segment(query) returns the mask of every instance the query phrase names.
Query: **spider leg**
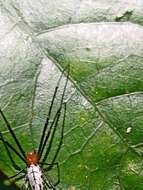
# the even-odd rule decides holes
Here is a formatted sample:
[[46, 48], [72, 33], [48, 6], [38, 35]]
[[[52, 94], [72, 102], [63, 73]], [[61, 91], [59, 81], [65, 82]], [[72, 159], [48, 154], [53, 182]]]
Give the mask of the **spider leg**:
[[28, 184], [27, 187], [24, 183], [21, 188], [21, 190], [31, 190], [30, 186]]
[[25, 159], [24, 159], [18, 151], [11, 145], [8, 141], [4, 140], [2, 133], [0, 131], [0, 140], [4, 143], [2, 144], [7, 145], [4, 147], [9, 147], [22, 161], [26, 163]]
[[[54, 137], [56, 131], [56, 127], [58, 123], [61, 113], [61, 108], [59, 108], [58, 111], [57, 111], [53, 121], [51, 124], [50, 129], [49, 127], [49, 132], [46, 137], [43, 148], [42, 149], [42, 154], [43, 152], [45, 147], [49, 139], [49, 143], [45, 154], [46, 155], [48, 156], [51, 149]], [[45, 155], [43, 159], [42, 160], [42, 164], [45, 160]]]
[[15, 162], [13, 158], [9, 149], [11, 149], [21, 160], [25, 162], [25, 161], [18, 152], [9, 142], [5, 141], [2, 134], [1, 133], [0, 131], [0, 139], [3, 143], [5, 147], [7, 154], [9, 157], [13, 167], [16, 169], [14, 170], [21, 170], [21, 169]]
[[[58, 179], [56, 183], [54, 183], [54, 186], [57, 186], [60, 182], [60, 171], [59, 164], [60, 163], [56, 162], [51, 164], [45, 163], [41, 164], [43, 163], [40, 164], [45, 165], [49, 166], [43, 170], [45, 171], [48, 171], [52, 169], [55, 164], [57, 168], [58, 178]], [[50, 166], [52, 165], [52, 167], [48, 167]]]
[[30, 185], [29, 185], [27, 176], [26, 175], [22, 177], [25, 177], [25, 182], [22, 186], [21, 189], [24, 190], [31, 190]]
[[46, 179], [48, 178], [44, 175], [43, 183], [44, 181], [44, 187], [45, 187], [49, 188], [46, 190], [53, 189], [51, 190], [56, 190], [56, 189], [52, 183], [49, 179]]
[[[9, 182], [12, 184], [22, 179], [22, 177], [23, 179], [25, 175], [21, 175], [23, 176], [20, 176]], [[10, 179], [6, 179], [5, 181], [9, 180]], [[16, 176], [15, 175], [15, 177], [16, 177]], [[19, 188], [18, 187], [18, 189], [19, 189]]]
[[21, 188], [21, 190], [29, 190], [27, 189], [29, 188], [26, 189], [25, 184], [23, 184]]
[[6, 148], [7, 154], [8, 155], [14, 169], [19, 171], [21, 169], [15, 162], [12, 157], [10, 152], [8, 148]]
[[[57, 93], [59, 86], [61, 80], [66, 69], [66, 66], [64, 70], [63, 70], [61, 75], [59, 79], [55, 88], [51, 103], [49, 109], [48, 116], [47, 116], [45, 124], [43, 130], [39, 146], [38, 150], [38, 154], [40, 158], [41, 157], [43, 152], [43, 148], [41, 147], [43, 147], [45, 143], [44, 144], [46, 137], [45, 137], [47, 129], [47, 128], [49, 124], [49, 119], [51, 115], [51, 113], [53, 106]], [[50, 133], [51, 130], [49, 129], [47, 133]], [[69, 73], [69, 64], [68, 66], [68, 75]]]
[[[45, 154], [46, 156], [44, 160], [43, 158], [43, 162], [40, 163], [41, 165], [45, 165], [49, 166], [44, 170], [47, 171], [48, 171], [52, 169], [55, 164], [57, 167], [57, 174], [58, 178], [57, 182], [52, 185], [57, 186], [60, 182], [60, 170], [58, 162], [55, 162], [55, 161], [57, 157], [63, 141], [63, 136], [65, 123], [66, 109], [66, 103], [64, 103], [64, 113], [63, 120], [62, 124], [61, 137], [58, 147], [54, 156], [52, 160], [51, 164], [45, 163], [44, 162], [45, 161], [47, 157], [48, 153], [46, 152], [47, 154]], [[55, 126], [57, 126], [56, 124]], [[55, 128], [56, 130], [56, 127]]]
[[[41, 150], [39, 154], [39, 160], [41, 158], [43, 153], [44, 149], [45, 146], [52, 131], [52, 129], [54, 125], [55, 121], [57, 118], [59, 114], [59, 109], [56, 113], [54, 118], [49, 128], [48, 127], [48, 131], [46, 136], [42, 145]], [[44, 133], [45, 133], [45, 132], [44, 131]]]
[[7, 127], [7, 129], [8, 129], [16, 144], [20, 152], [23, 156], [25, 159], [25, 153], [22, 147], [15, 134], [11, 126], [3, 112], [1, 108], [0, 109], [0, 113]]
[[54, 162], [55, 164], [55, 161], [58, 155], [63, 142], [64, 132], [65, 123], [66, 111], [66, 103], [64, 103], [64, 113], [62, 125], [61, 134], [61, 138], [56, 151], [51, 163], [51, 164], [48, 169], [50, 169], [48, 170], [52, 169], [53, 165]]
[[[43, 159], [42, 160], [43, 163], [47, 158], [52, 146], [52, 144], [56, 130], [60, 117], [62, 108], [64, 103], [63, 104], [65, 94], [68, 81], [69, 77], [69, 69], [68, 72], [64, 87], [63, 92], [61, 96], [60, 104], [58, 109], [55, 115], [52, 124], [51, 122], [51, 126], [50, 126], [44, 141], [43, 146], [41, 152], [40, 159], [42, 156], [43, 152], [48, 140], [49, 140], [49, 144], [47, 148], [47, 150]], [[54, 128], [52, 134], [51, 133], [52, 128]], [[49, 139], [50, 134], [51, 134], [51, 138]], [[65, 118], [65, 114], [64, 112], [64, 116]]]
[[[12, 179], [18, 176], [18, 175], [21, 174], [25, 169], [24, 167], [22, 170], [19, 171], [17, 174], [15, 174], [15, 175], [8, 177], [8, 180]], [[23, 177], [23, 176], [20, 176], [20, 179], [21, 179], [21, 177]], [[24, 175], [24, 176], [26, 176]]]
[[61, 79], [61, 76], [55, 88], [51, 103], [49, 109], [48, 115], [46, 119], [46, 121], [44, 125], [44, 128], [43, 129], [41, 138], [38, 150], [38, 155], [42, 154], [41, 153], [41, 150], [45, 136], [46, 131], [49, 123], [49, 120], [53, 106], [54, 101], [57, 93], [57, 91], [59, 87], [59, 83]]

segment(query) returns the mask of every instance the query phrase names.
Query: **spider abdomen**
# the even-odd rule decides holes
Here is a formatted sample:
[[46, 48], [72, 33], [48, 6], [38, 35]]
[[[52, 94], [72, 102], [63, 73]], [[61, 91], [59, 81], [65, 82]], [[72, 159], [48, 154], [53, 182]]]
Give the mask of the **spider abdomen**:
[[34, 164], [30, 165], [27, 169], [27, 173], [26, 178], [28, 182], [28, 183], [30, 186], [32, 190], [43, 190], [43, 184], [42, 173], [40, 168], [39, 165], [35, 165]]

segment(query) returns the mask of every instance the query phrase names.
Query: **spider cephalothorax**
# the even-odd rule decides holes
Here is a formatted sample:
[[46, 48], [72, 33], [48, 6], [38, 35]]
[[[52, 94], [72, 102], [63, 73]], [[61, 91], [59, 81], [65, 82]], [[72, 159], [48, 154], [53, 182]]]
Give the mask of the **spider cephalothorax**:
[[30, 165], [38, 165], [39, 163], [39, 157], [37, 152], [36, 151], [32, 151], [26, 154], [26, 162], [28, 167], [30, 167]]

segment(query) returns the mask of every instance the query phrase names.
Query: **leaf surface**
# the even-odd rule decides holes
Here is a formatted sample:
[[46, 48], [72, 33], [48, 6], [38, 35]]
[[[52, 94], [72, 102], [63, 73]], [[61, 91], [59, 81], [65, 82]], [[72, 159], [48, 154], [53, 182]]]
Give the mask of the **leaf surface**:
[[[57, 160], [60, 164], [61, 178], [59, 189], [104, 190], [142, 190], [142, 171], [143, 167], [142, 158], [142, 146], [143, 96], [142, 92], [143, 50], [142, 5], [141, 1], [124, 3], [122, 0], [117, 3], [110, 1], [78, 1], [74, 0], [50, 1], [16, 1], [1, 1], [0, 25], [1, 29], [0, 36], [1, 40], [0, 57], [0, 105], [13, 128], [25, 151], [28, 152], [32, 149], [38, 147], [44, 123], [47, 115], [48, 109], [56, 84], [61, 72], [66, 65], [70, 63], [70, 78], [67, 89], [66, 96], [66, 100], [68, 100], [64, 141]], [[2, 143], [0, 143], [0, 169], [9, 176], [16, 172], [13, 168]], [[60, 126], [57, 130], [52, 150], [47, 160], [49, 164], [51, 160], [60, 138]], [[5, 138], [16, 147], [4, 123], [1, 118], [0, 123], [1, 130]], [[55, 110], [58, 106], [65, 79], [64, 77], [59, 87], [58, 96], [54, 108]], [[26, 165], [20, 161], [17, 156], [13, 154], [13, 158], [22, 169]], [[50, 174], [53, 180], [57, 180], [57, 173], [55, 169]], [[22, 179], [18, 184], [23, 184]], [[103, 23], [99, 21], [107, 21]], [[107, 9], [110, 10], [107, 14]]]

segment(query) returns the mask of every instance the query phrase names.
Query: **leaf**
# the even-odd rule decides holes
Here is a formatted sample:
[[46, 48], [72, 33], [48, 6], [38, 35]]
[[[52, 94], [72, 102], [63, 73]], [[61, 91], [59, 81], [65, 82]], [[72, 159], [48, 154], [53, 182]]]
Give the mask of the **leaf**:
[[[143, 51], [143, 31], [142, 26], [127, 22], [123, 23], [118, 21], [130, 21], [142, 24], [142, 15], [140, 1], [136, 3], [119, 1], [118, 3], [103, 1], [57, 1], [44, 2], [40, 1], [33, 2], [25, 1], [2, 1], [1, 6], [1, 42], [0, 57], [1, 61], [0, 68], [0, 105], [3, 109], [15, 132], [27, 152], [32, 149], [32, 139], [36, 148], [38, 144], [46, 116], [47, 110], [55, 86], [62, 69], [69, 63], [71, 68], [70, 73], [70, 80], [68, 85], [66, 98], [69, 100], [67, 109], [66, 124], [64, 136], [64, 142], [57, 160], [60, 162], [61, 182], [58, 188], [65, 189], [114, 190], [123, 189], [142, 190], [142, 123], [143, 108], [142, 103], [142, 67], [143, 59], [142, 55]], [[0, 169], [9, 176], [15, 173], [2, 143], [0, 143]], [[2, 120], [1, 122], [1, 129], [6, 139], [10, 142], [14, 144]], [[58, 130], [55, 139], [53, 149], [47, 162], [50, 162], [58, 141], [60, 131]], [[24, 165], [17, 157], [13, 155], [14, 159], [22, 168]], [[56, 170], [51, 175], [56, 181]], [[111, 21], [104, 23], [96, 23], [96, 21]], [[62, 89], [61, 83], [59, 95]], [[33, 109], [31, 103], [34, 102]], [[30, 126], [32, 120], [32, 128]], [[20, 180], [20, 184], [24, 183]]]

